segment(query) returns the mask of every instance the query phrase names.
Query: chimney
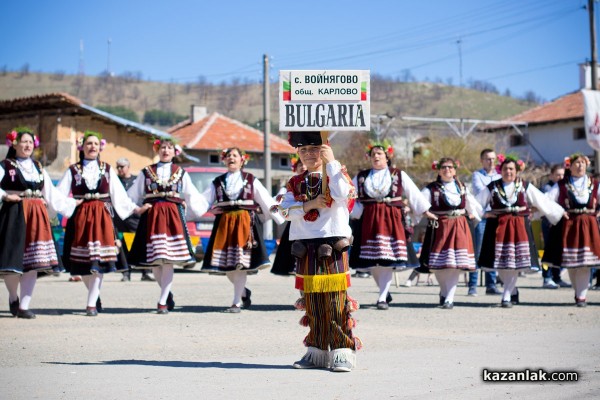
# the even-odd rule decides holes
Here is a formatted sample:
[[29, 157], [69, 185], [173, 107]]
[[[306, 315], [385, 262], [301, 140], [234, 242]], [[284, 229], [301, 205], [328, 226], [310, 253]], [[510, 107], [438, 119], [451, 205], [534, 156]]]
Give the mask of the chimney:
[[[591, 64], [588, 62], [584, 63], [579, 64], [580, 68], [580, 89], [591, 89], [592, 85], [591, 84]], [[599, 77], [600, 75], [600, 65], [599, 63], [598, 67]]]
[[192, 124], [193, 123], [197, 122], [207, 116], [207, 107], [194, 105], [191, 105], [191, 111], [190, 116]]

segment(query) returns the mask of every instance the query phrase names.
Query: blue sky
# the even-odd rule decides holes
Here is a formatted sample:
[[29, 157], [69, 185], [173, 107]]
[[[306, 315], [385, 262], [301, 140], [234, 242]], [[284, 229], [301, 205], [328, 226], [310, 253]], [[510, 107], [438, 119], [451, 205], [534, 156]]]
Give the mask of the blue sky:
[[591, 59], [588, 12], [582, 8], [588, 0], [433, 0], [427, 1], [379, 0], [361, 1], [305, 0], [299, 1], [233, 0], [210, 1], [174, 0], [168, 1], [136, 0], [78, 1], [62, 0], [44, 1], [1, 1], [0, 8], [4, 21], [0, 26], [0, 65], [15, 71], [28, 62], [32, 71], [77, 73], [78, 69], [80, 40], [84, 43], [85, 74], [96, 75], [107, 69], [108, 49], [107, 40], [111, 39], [110, 69], [117, 75], [127, 71], [140, 71], [145, 79], [177, 82], [196, 81], [200, 75], [213, 82], [229, 81], [234, 78], [262, 81], [262, 54], [269, 54], [271, 61], [271, 79], [276, 81], [278, 69], [369, 69], [374, 73], [395, 77], [408, 70], [419, 80], [439, 78], [458, 86], [460, 80], [459, 41], [462, 54], [462, 76], [465, 83], [470, 79], [490, 81], [503, 93], [507, 88], [516, 96], [532, 90], [544, 99], [550, 100], [580, 88], [578, 64]]

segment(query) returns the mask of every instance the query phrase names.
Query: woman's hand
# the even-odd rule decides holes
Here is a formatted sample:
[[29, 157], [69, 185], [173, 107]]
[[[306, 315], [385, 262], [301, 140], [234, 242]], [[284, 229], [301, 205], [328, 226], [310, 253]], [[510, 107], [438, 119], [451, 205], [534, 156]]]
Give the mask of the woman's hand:
[[438, 216], [437, 216], [429, 211], [426, 211], [423, 215], [427, 217], [428, 219], [433, 220], [438, 220]]
[[152, 205], [148, 203], [146, 203], [141, 207], [137, 207], [134, 209], [134, 213], [138, 215], [142, 215], [144, 213], [149, 209], [152, 208]]
[[15, 194], [5, 194], [2, 200], [5, 202], [18, 202], [22, 201], [22, 199], [19, 195]]
[[320, 194], [314, 199], [303, 203], [303, 210], [305, 213], [313, 209], [322, 209], [327, 207], [327, 203], [326, 198], [323, 194]]
[[329, 145], [323, 144], [322, 146], [321, 144], [320, 156], [323, 161], [324, 164], [328, 164], [330, 162], [335, 160], [335, 158], [332, 149]]
[[570, 219], [569, 216], [568, 212], [566, 211], [563, 212], [563, 217], [565, 220], [569, 220]]
[[484, 218], [488, 219], [489, 218], [497, 218], [497, 214], [490, 212], [486, 212], [484, 216]]

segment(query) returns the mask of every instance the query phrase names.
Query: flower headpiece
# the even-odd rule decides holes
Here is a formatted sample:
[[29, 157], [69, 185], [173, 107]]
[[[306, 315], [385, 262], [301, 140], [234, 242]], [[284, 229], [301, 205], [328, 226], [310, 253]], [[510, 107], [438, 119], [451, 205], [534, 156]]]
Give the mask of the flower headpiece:
[[100, 151], [104, 151], [103, 150], [107, 143], [105, 139], [103, 139], [102, 134], [98, 132], [88, 130], [84, 132], [84, 135], [79, 137], [77, 141], [77, 147], [78, 151], [83, 151], [83, 146], [86, 140], [91, 136], [97, 137], [100, 143]]
[[518, 158], [518, 155], [512, 154], [505, 155], [501, 153], [498, 153], [496, 161], [497, 161], [496, 170], [499, 173], [501, 173], [501, 169], [503, 164], [507, 162], [513, 162], [515, 163], [517, 172], [519, 172], [525, 169], [526, 165], [524, 161]]
[[34, 131], [27, 127], [16, 127], [10, 132], [6, 136], [6, 145], [9, 147], [17, 145], [21, 138], [23, 134], [28, 134], [32, 136], [34, 144], [34, 148], [39, 147], [39, 140], [37, 136], [32, 132]]
[[297, 170], [297, 166], [299, 159], [299, 158], [298, 154], [294, 154], [290, 155], [291, 168], [293, 172], [296, 172]]
[[[432, 170], [440, 170], [441, 168], [441, 164], [451, 160], [447, 159], [446, 159], [442, 162], [438, 161], [439, 160], [434, 160], [432, 163]], [[460, 161], [458, 160], [453, 160], [453, 165], [455, 169], [461, 168], [460, 167]]]
[[588, 166], [590, 165], [590, 161], [588, 157], [582, 153], [577, 152], [579, 153], [574, 153], [569, 156], [564, 158], [564, 167], [568, 170], [573, 162], [574, 162], [579, 158], [581, 158], [585, 160]]
[[162, 139], [156, 139], [153, 143], [153, 149], [155, 153], [159, 153], [158, 152], [162, 143], [171, 143], [173, 146], [175, 150], [175, 154], [176, 156], [180, 155], [183, 151], [181, 147], [174, 138], [164, 138]]
[[227, 154], [234, 149], [238, 151], [240, 155], [242, 160], [242, 164], [241, 165], [242, 167], [246, 165], [249, 161], [251, 156], [244, 151], [236, 147], [232, 147], [230, 148], [226, 148], [222, 150], [221, 155], [221, 162], [225, 161]]
[[374, 141], [370, 141], [370, 142], [366, 148], [366, 157], [370, 157], [373, 148], [381, 148], [385, 153], [388, 160], [392, 158], [394, 153], [394, 151], [390, 141], [386, 139], [385, 138], [382, 142]]

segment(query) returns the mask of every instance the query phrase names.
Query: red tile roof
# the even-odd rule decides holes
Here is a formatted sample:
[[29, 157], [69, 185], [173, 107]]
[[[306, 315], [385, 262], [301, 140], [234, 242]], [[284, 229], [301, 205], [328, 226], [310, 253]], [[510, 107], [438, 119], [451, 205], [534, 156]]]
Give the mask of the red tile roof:
[[511, 117], [507, 120], [528, 122], [529, 125], [536, 124], [540, 124], [577, 119], [583, 119], [584, 115], [584, 104], [582, 92], [578, 91], [559, 98], [551, 102], [541, 105]]
[[[238, 147], [244, 151], [262, 153], [264, 150], [264, 133], [233, 119], [227, 117], [216, 112], [215, 111], [202, 119], [192, 124], [190, 120], [182, 122], [168, 130], [174, 137], [178, 139], [183, 147], [188, 149], [205, 150], [219, 150], [234, 146]], [[275, 153], [283, 153], [288, 154], [295, 153], [295, 149], [289, 145], [287, 141], [271, 133], [270, 138], [271, 151]]]

